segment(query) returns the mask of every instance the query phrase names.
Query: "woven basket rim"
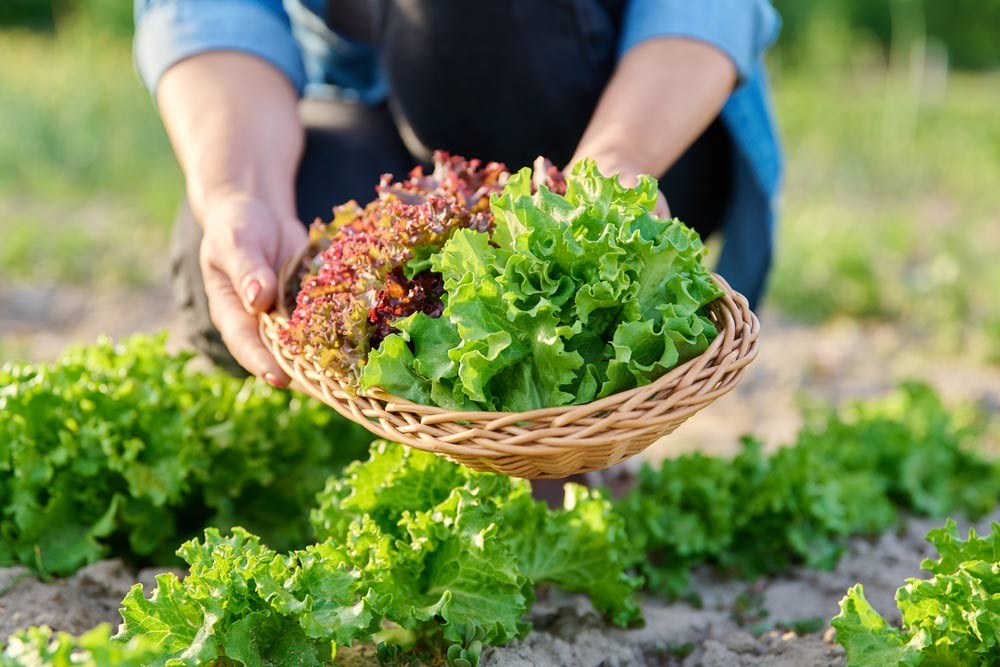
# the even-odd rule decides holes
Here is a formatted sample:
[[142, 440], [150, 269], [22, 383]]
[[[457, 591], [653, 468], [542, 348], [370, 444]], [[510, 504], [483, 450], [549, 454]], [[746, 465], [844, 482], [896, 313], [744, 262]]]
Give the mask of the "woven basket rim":
[[[704, 359], [708, 358], [732, 337], [733, 332], [720, 329], [717, 335], [703, 352], [671, 369], [652, 382], [619, 392], [585, 403], [539, 408], [527, 411], [464, 411], [417, 403], [392, 394], [377, 387], [366, 391], [349, 387], [348, 383], [328, 371], [311, 359], [290, 353], [275, 334], [287, 321], [287, 317], [275, 312], [259, 314], [259, 333], [266, 347], [279, 349], [289, 361], [296, 358], [314, 373], [339, 386], [340, 390], [360, 397], [384, 402], [388, 411], [422, 414], [421, 422], [430, 424], [451, 421], [489, 421], [498, 424], [545, 420], [584, 409], [588, 412], [624, 403], [639, 394], [654, 393], [672, 384], [676, 378], [684, 376]], [[734, 291], [726, 280], [715, 272], [711, 275], [724, 294], [708, 304], [709, 309], [723, 302], [730, 312], [746, 309], [756, 322], [756, 318], [747, 306], [739, 308], [736, 299], [746, 304], [746, 298]], [[312, 384], [314, 380], [304, 377], [292, 363], [293, 377], [304, 384]], [[756, 336], [754, 336], [752, 351], [744, 357], [746, 366], [756, 357]]]

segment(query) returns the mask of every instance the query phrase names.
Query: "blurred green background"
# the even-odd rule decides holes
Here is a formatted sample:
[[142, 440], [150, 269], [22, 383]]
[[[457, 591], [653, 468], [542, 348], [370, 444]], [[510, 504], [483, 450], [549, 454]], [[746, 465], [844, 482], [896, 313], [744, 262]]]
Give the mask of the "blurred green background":
[[[815, 324], [844, 318], [893, 324], [930, 354], [960, 354], [983, 363], [1000, 363], [1000, 82], [1000, 0], [783, 0], [775, 3], [785, 20], [780, 42], [769, 56], [779, 121], [788, 158], [777, 262], [767, 306], [790, 318]], [[131, 3], [126, 0], [1, 0], [0, 19], [0, 306], [11, 301], [13, 291], [43, 284], [52, 292], [71, 285], [76, 294], [142, 292], [164, 282], [168, 228], [183, 184], [150, 101], [133, 72], [130, 53]], [[0, 356], [15, 354], [2, 323], [13, 311], [0, 315]]]

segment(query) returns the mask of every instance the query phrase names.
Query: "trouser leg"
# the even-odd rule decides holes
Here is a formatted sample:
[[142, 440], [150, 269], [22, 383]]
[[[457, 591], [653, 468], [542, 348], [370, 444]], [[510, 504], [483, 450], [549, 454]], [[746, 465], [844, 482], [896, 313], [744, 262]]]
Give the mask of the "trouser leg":
[[170, 279], [175, 305], [180, 313], [184, 337], [187, 343], [211, 360], [214, 364], [232, 375], [242, 377], [249, 375], [234, 359], [224, 344], [218, 331], [211, 322], [199, 259], [199, 252], [202, 235], [201, 230], [194, 217], [188, 202], [183, 200], [174, 223], [170, 255]]
[[[329, 219], [332, 206], [353, 198], [365, 203], [373, 198], [375, 185], [382, 173], [404, 174], [411, 168], [413, 160], [401, 142], [385, 106], [367, 106], [328, 100], [307, 100], [302, 103], [301, 111], [306, 130], [305, 152], [297, 174], [296, 191], [299, 218], [307, 224], [317, 217]], [[211, 321], [199, 261], [199, 252], [202, 234], [186, 200], [181, 205], [174, 227], [170, 263], [172, 287], [176, 304], [181, 314], [186, 336], [191, 345], [225, 371], [242, 377], [246, 374], [229, 352]]]

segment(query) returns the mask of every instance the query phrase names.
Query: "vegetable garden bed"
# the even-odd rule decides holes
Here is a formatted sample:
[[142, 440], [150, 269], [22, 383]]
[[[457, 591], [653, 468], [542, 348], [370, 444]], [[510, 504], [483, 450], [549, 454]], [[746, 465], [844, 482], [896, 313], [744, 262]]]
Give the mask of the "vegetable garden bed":
[[[344, 469], [332, 453], [301, 461], [290, 453], [339, 427], [308, 404], [283, 405], [287, 398], [261, 385], [187, 371], [185, 358], [166, 355], [160, 342], [139, 338], [115, 349], [106, 344], [75, 351], [50, 366], [7, 366], [0, 427], [3, 560], [44, 573], [67, 573], [103, 554], [163, 563], [160, 547], [207, 523], [221, 526], [180, 548], [191, 576], [166, 575], [126, 594], [121, 638], [108, 642], [108, 628], [77, 639], [36, 630], [12, 638], [0, 665], [64, 665], [75, 645], [87, 649], [73, 665], [327, 665], [337, 642], [339, 664], [521, 664], [843, 664], [845, 657], [821, 632], [848, 587], [860, 580], [874, 606], [894, 622], [890, 593], [918, 569], [923, 531], [939, 523], [911, 515], [983, 514], [995, 507], [1000, 481], [998, 467], [972, 451], [978, 420], [945, 407], [928, 387], [911, 384], [884, 398], [812, 416], [793, 444], [768, 457], [751, 439], [733, 461], [688, 454], [641, 473], [637, 490], [613, 502], [598, 492], [572, 487], [564, 510], [550, 510], [529, 497], [527, 482], [470, 471], [424, 453], [378, 444], [369, 460]], [[15, 567], [1, 573], [4, 631], [38, 622], [76, 631], [113, 616], [118, 597], [138, 572], [106, 563], [81, 570], [70, 579], [42, 584]], [[995, 564], [980, 562], [1000, 536], [966, 547], [939, 530], [935, 539], [945, 550], [934, 581], [906, 588], [933, 600], [942, 585], [971, 586], [967, 596], [940, 601], [957, 660], [972, 660], [995, 648], [960, 624], [964, 605], [977, 609], [976, 581], [989, 588]], [[922, 665], [938, 627], [906, 635], [887, 626], [854, 591], [838, 623], [855, 665], [889, 656], [903, 664]], [[280, 464], [294, 477], [303, 461], [331, 479], [317, 497], [288, 494], [267, 471]], [[311, 536], [259, 509], [280, 496], [285, 517], [310, 513]], [[231, 523], [257, 520], [258, 527], [296, 551], [274, 552]], [[238, 484], [223, 484], [226, 456], [255, 457]], [[156, 471], [173, 491], [155, 496], [129, 480], [148, 479]], [[171, 529], [151, 542], [138, 509]], [[90, 512], [65, 512], [65, 494], [77, 490]], [[273, 436], [259, 417], [269, 411], [288, 416]], [[632, 600], [642, 577], [647, 594], [640, 599], [646, 626], [636, 627], [640, 610]], [[136, 396], [158, 408], [146, 419], [129, 401]], [[258, 502], [232, 503], [253, 488]], [[922, 623], [909, 606], [909, 622]]]
[[[523, 640], [483, 652], [481, 667], [531, 667], [539, 665], [558, 665], [622, 667], [630, 665], [729, 667], [838, 667], [847, 664], [843, 649], [832, 641], [826, 626], [848, 586], [862, 581], [868, 599], [894, 623], [900, 620], [892, 598], [905, 577], [918, 576], [921, 559], [933, 552], [922, 536], [941, 522], [910, 517], [903, 530], [890, 532], [876, 538], [854, 538], [835, 570], [828, 572], [796, 567], [787, 572], [752, 583], [724, 577], [704, 568], [696, 573], [693, 587], [702, 602], [699, 608], [687, 602], [668, 603], [649, 597], [642, 601], [645, 628], [625, 630], [611, 628], [579, 597], [551, 595], [538, 601], [531, 617], [536, 629]], [[42, 623], [79, 634], [99, 623], [118, 624], [117, 605], [137, 575], [120, 561], [102, 561], [86, 567], [67, 581], [40, 582], [21, 568], [0, 569], [0, 590], [10, 585], [13, 577], [21, 577], [0, 599], [0, 640], [18, 626]], [[372, 649], [342, 650], [340, 664], [357, 667], [376, 664]], [[153, 570], [143, 570], [137, 578], [151, 585]], [[986, 531], [989, 521], [979, 521], [978, 526]], [[994, 512], [989, 518], [1000, 521], [1000, 513]]]

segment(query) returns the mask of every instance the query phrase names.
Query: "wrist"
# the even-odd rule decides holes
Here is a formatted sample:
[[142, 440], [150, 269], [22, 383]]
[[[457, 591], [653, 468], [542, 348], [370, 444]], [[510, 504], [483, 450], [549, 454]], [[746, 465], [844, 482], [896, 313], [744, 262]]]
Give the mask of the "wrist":
[[256, 179], [248, 179], [199, 184], [188, 183], [188, 195], [195, 217], [203, 227], [237, 218], [251, 210], [259, 212], [263, 210], [278, 224], [298, 224], [295, 209], [291, 183], [283, 184]]
[[256, 56], [236, 52], [220, 51], [200, 54], [177, 63], [165, 73], [157, 90], [157, 97], [165, 125], [186, 178], [187, 196], [200, 223], [205, 220], [204, 212], [226, 202], [245, 200], [265, 201], [284, 217], [294, 216], [294, 175], [304, 147], [304, 129], [298, 115], [296, 94], [282, 73]]
[[656, 177], [662, 176], [718, 115], [736, 80], [735, 68], [723, 53], [696, 40], [675, 37], [649, 39], [628, 50], [621, 59], [596, 108], [577, 150], [577, 159], [586, 156], [595, 158], [601, 171], [643, 173]]
[[284, 140], [277, 144], [262, 139], [255, 122], [246, 126], [234, 125], [233, 129], [213, 132], [193, 149], [185, 169], [188, 194], [195, 209], [202, 202], [207, 206], [217, 202], [248, 200], [264, 201], [290, 215], [294, 214], [294, 182], [296, 167], [300, 158], [304, 141], [303, 131], [295, 132], [290, 128], [280, 133]]
[[581, 141], [573, 158], [572, 163], [584, 158], [593, 159], [602, 173], [608, 176], [618, 173], [633, 175], [646, 174], [658, 178], [670, 167], [667, 158], [653, 154], [639, 142], [635, 142], [635, 137], [643, 134], [618, 125], [607, 125], [598, 132], [592, 132]]
[[606, 176], [620, 175], [627, 184], [633, 183], [640, 174], [647, 174], [658, 179], [666, 169], [653, 166], [651, 161], [628, 150], [622, 150], [621, 146], [617, 146], [605, 148], [589, 148], [582, 145], [572, 160], [572, 164], [584, 158], [588, 158], [594, 160], [600, 172]]

